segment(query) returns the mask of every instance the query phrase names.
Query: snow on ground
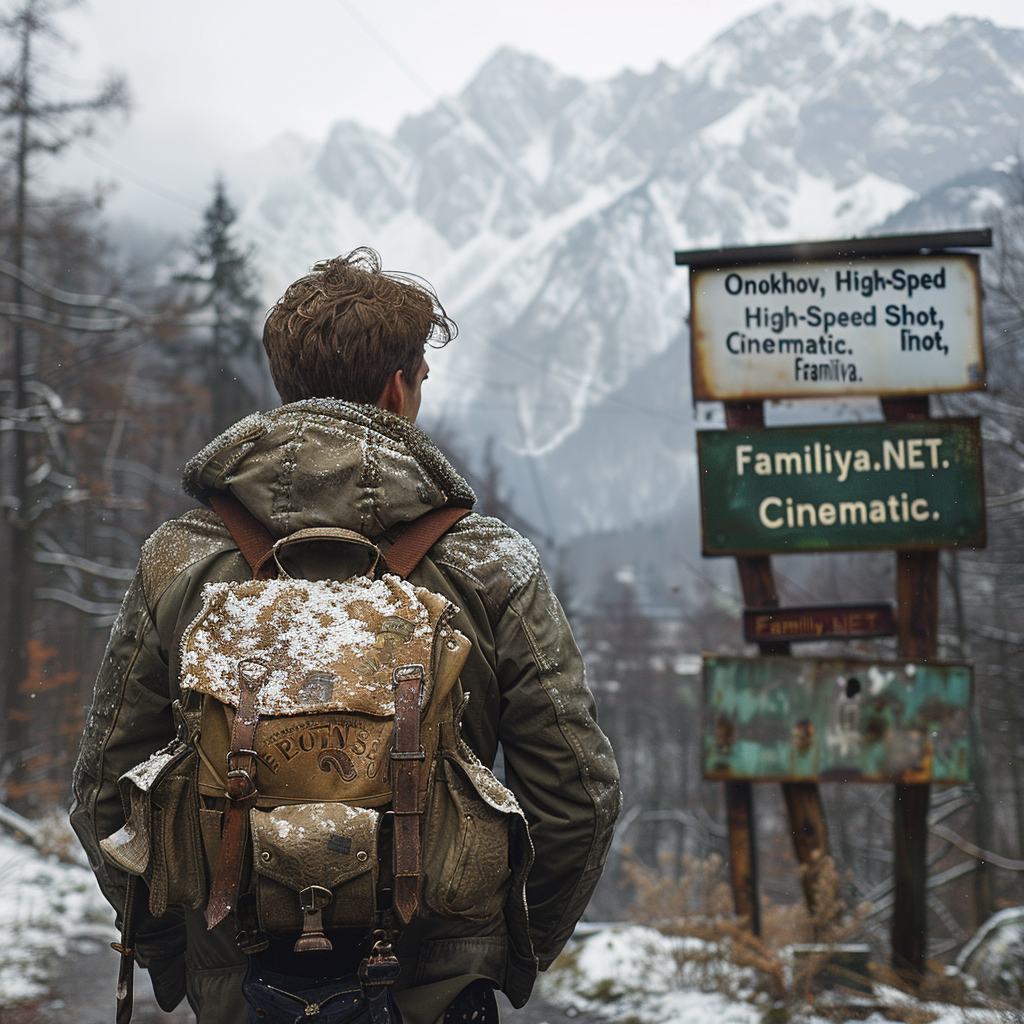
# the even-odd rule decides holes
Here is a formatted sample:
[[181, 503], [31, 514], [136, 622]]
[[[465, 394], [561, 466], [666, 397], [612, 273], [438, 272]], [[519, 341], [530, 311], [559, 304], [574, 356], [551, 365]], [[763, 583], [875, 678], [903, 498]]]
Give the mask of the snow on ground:
[[[697, 939], [665, 936], [653, 929], [632, 925], [606, 926], [571, 943], [539, 983], [540, 994], [553, 1004], [574, 1009], [582, 1020], [612, 1024], [648, 1021], [676, 1024], [763, 1024], [775, 1008], [765, 995], [755, 994], [751, 972], [733, 965], [712, 946]], [[875, 985], [874, 1007], [853, 1006], [846, 1024], [864, 1020], [871, 1024], [902, 1020], [927, 1020], [934, 1024], [1008, 1024], [1006, 1012], [921, 1002], [895, 989]], [[811, 1005], [790, 1004], [784, 1017], [794, 1024], [835, 1024], [844, 1020], [833, 1000], [827, 1019], [815, 1013]]]
[[[667, 1024], [762, 1024], [773, 1007], [754, 991], [752, 973], [729, 963], [715, 948], [697, 939], [665, 936], [653, 929], [633, 925], [607, 925], [578, 936], [539, 982], [540, 997], [593, 1024], [656, 1021]], [[117, 939], [112, 914], [87, 867], [40, 854], [35, 848], [0, 832], [0, 1006], [45, 995], [48, 978], [59, 968], [60, 958], [85, 939]], [[936, 1024], [1006, 1024], [1006, 1013], [919, 1002], [896, 990], [875, 986], [877, 1011], [850, 1018], [874, 1024], [903, 1019], [924, 1020], [922, 1012]], [[789, 1018], [795, 1024], [835, 1024], [839, 1018], [830, 1013], [829, 1021], [802, 1007]]]
[[0, 831], [0, 1006], [41, 996], [47, 991], [47, 979], [58, 965], [58, 959], [83, 938], [99, 936], [112, 941], [117, 938], [112, 912], [100, 892], [91, 872], [85, 865], [64, 863], [55, 856], [44, 856], [33, 847]]
[[671, 1024], [760, 1024], [763, 1012], [752, 1004], [733, 1000], [721, 993], [681, 987], [685, 982], [685, 953], [700, 946], [698, 941], [664, 936], [652, 929], [635, 926], [623, 926], [600, 930], [574, 944], [540, 980], [540, 989], [545, 999], [556, 1005], [575, 1007], [584, 1020], [655, 1020]]

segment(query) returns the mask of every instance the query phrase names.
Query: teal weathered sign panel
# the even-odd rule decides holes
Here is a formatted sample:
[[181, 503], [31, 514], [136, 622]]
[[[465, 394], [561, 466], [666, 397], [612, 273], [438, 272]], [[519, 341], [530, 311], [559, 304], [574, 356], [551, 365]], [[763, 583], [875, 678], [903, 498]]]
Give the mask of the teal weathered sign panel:
[[970, 756], [968, 714], [972, 683], [971, 666], [964, 663], [799, 658], [704, 656], [704, 776], [713, 780], [850, 781], [900, 783], [963, 783], [969, 781]]
[[703, 549], [706, 556], [874, 549], [931, 549], [947, 547], [984, 547], [985, 525], [979, 420], [972, 418], [699, 432], [697, 438], [701, 493]]

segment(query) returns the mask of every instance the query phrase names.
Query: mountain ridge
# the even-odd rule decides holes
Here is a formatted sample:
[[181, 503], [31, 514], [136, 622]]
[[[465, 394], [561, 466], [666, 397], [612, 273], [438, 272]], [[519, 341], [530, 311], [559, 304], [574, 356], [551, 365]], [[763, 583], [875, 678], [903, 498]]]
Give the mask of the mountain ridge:
[[[655, 520], [695, 508], [686, 327], [686, 273], [673, 265], [672, 251], [685, 248], [851, 236], [901, 223], [900, 231], [932, 226], [925, 221], [941, 216], [921, 198], [964, 176], [978, 176], [1014, 152], [1024, 109], [1024, 31], [1001, 29], [982, 18], [956, 17], [917, 29], [868, 5], [790, 1], [756, 10], [717, 37], [683, 68], [661, 63], [647, 74], [626, 70], [604, 81], [586, 82], [559, 72], [542, 59], [504, 47], [488, 60], [458, 95], [405, 119], [390, 138], [349, 120], [335, 125], [321, 144], [295, 145], [262, 176], [251, 165], [244, 180], [241, 229], [256, 245], [269, 299], [317, 259], [367, 243], [380, 251], [386, 267], [417, 272], [434, 284], [463, 336], [449, 349], [431, 356], [434, 373], [423, 411], [466, 435], [471, 455], [495, 437], [498, 455], [527, 512], [541, 521], [544, 499], [530, 498], [537, 463], [556, 480], [547, 515], [567, 533]], [[680, 417], [679, 440], [650, 428], [651, 416], [625, 417], [616, 409], [616, 395], [642, 396], [644, 372], [660, 374], [648, 397], [631, 397], [628, 404], [650, 402], [653, 416]]]

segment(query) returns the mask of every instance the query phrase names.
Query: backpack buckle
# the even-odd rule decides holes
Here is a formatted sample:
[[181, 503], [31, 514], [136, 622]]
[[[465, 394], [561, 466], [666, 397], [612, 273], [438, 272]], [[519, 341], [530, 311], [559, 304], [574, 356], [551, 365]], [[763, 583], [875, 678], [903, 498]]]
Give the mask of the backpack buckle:
[[[255, 760], [258, 756], [256, 751], [248, 748], [228, 751], [226, 755], [228, 788], [228, 798], [234, 801], [244, 800], [257, 792], [255, 782], [249, 770], [255, 766]], [[250, 758], [249, 767], [242, 767], [235, 760], [244, 757]], [[237, 786], [238, 781], [243, 783], [242, 787]]]
[[323, 931], [322, 912], [333, 900], [332, 891], [322, 886], [310, 885], [300, 891], [298, 895], [300, 907], [303, 914], [303, 931], [293, 947], [293, 952], [316, 951], [329, 951], [334, 947]]
[[422, 681], [425, 675], [424, 665], [417, 663], [411, 663], [396, 667], [393, 672], [393, 681], [396, 686], [401, 683], [405, 682]]
[[365, 987], [375, 987], [380, 988], [393, 984], [401, 971], [400, 963], [394, 954], [391, 939], [391, 933], [382, 929], [377, 929], [372, 933], [376, 941], [369, 956], [363, 959], [359, 965], [357, 973], [360, 983]]

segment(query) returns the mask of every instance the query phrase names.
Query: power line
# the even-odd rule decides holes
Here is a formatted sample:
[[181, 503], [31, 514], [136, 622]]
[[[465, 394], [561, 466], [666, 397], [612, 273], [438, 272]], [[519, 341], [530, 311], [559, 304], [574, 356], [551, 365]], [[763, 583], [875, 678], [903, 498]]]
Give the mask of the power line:
[[184, 207], [194, 212], [202, 213], [204, 208], [201, 204], [138, 173], [133, 171], [109, 157], [100, 154], [78, 140], [74, 140], [74, 145], [86, 158], [104, 167], [116, 175], [160, 197]]
[[450, 101], [438, 95], [401, 54], [372, 23], [347, 0], [338, 0], [340, 5], [369, 37], [393, 60], [396, 65], [430, 100], [444, 109], [465, 129], [471, 133], [493, 159], [499, 164], [504, 166], [512, 179], [522, 178], [525, 172], [502, 150], [482, 127]]
[[437, 102], [438, 97], [427, 83], [381, 33], [347, 0], [338, 0], [339, 4], [359, 26], [396, 64], [425, 95], [433, 102]]
[[[599, 402], [615, 405], [627, 411], [660, 419], [672, 423], [684, 425], [693, 421], [683, 416], [677, 416], [631, 402], [618, 396], [614, 391], [603, 391], [583, 376], [563, 367], [552, 367], [541, 359], [533, 358], [509, 346], [504, 345], [490, 338], [484, 338], [484, 343], [502, 352], [508, 356], [560, 379], [565, 383], [582, 388], [589, 394], [597, 398]], [[487, 382], [494, 384], [498, 382]]]
[[[470, 123], [463, 112], [439, 97], [430, 86], [401, 54], [349, 0], [338, 0], [340, 5], [352, 19], [391, 59], [402, 72], [432, 101], [440, 104], [460, 122], [466, 125]], [[616, 405], [627, 411], [656, 418], [670, 423], [685, 424], [691, 421], [683, 417], [674, 416], [626, 401], [612, 392], [604, 392], [583, 377], [558, 367], [553, 374], [571, 385], [583, 388], [600, 402]], [[490, 338], [485, 338], [485, 343], [510, 356], [552, 374], [552, 368], [538, 360], [534, 360], [511, 348], [502, 345]], [[499, 150], [495, 155], [517, 175], [522, 173], [520, 168], [510, 162]], [[480, 382], [493, 386], [507, 386], [507, 382], [498, 382], [479, 377]], [[473, 379], [473, 375], [461, 374], [464, 378]]]

